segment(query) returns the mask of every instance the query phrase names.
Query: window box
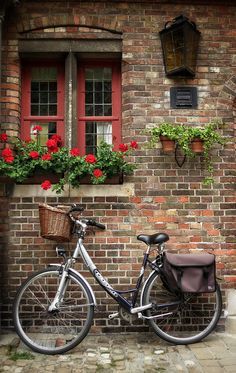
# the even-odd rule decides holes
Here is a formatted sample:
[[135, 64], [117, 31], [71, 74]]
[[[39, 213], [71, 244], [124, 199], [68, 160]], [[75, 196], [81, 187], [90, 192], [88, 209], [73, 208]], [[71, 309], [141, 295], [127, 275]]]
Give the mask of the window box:
[[[103, 184], [110, 185], [123, 184], [123, 174], [118, 174], [120, 175], [116, 175], [109, 177], [106, 178]], [[88, 175], [84, 177], [80, 180], [80, 183], [81, 185], [92, 184], [91, 177]]]
[[46, 180], [50, 180], [51, 184], [55, 184], [58, 183], [63, 176], [62, 174], [57, 174], [45, 171], [46, 172], [38, 172], [21, 182], [17, 182], [17, 184], [29, 185], [30, 184], [41, 184]]

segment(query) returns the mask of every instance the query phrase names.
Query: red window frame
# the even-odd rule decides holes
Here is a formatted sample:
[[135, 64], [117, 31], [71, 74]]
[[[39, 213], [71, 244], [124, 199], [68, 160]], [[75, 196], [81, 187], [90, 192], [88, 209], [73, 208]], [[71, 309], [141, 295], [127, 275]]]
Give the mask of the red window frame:
[[[98, 61], [85, 61], [79, 64], [78, 71], [78, 146], [83, 155], [86, 151], [85, 144], [85, 123], [88, 121], [98, 121], [102, 122], [107, 121], [111, 122], [112, 126], [112, 141], [115, 150], [119, 150], [118, 149], [121, 139], [121, 71], [120, 62], [114, 61], [105, 61], [102, 60]], [[112, 67], [112, 116], [85, 116], [85, 69], [90, 67]]]
[[[38, 61], [34, 63], [33, 61], [24, 61], [22, 71], [22, 104], [21, 127], [21, 138], [25, 140], [30, 138], [30, 129], [31, 125], [35, 122], [38, 124], [51, 121], [57, 123], [57, 133], [62, 139], [64, 144], [64, 137], [65, 133], [64, 124], [64, 70], [63, 65], [58, 61]], [[57, 115], [53, 116], [37, 116], [31, 115], [31, 73], [33, 67], [56, 67], [58, 72], [57, 81]]]

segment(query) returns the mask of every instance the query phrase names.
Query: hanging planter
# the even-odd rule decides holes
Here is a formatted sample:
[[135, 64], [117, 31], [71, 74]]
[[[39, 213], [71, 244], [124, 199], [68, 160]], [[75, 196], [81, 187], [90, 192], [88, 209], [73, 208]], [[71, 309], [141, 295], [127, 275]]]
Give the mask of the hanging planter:
[[[155, 147], [157, 142], [163, 137], [167, 137], [175, 143], [175, 157], [177, 164], [181, 167], [187, 157], [192, 158], [198, 154], [203, 154], [204, 164], [205, 169], [209, 176], [204, 177], [203, 183], [206, 185], [213, 183], [213, 171], [212, 160], [210, 155], [210, 151], [216, 144], [225, 145], [225, 140], [218, 131], [223, 125], [222, 121], [218, 120], [214, 120], [204, 125], [204, 127], [193, 126], [180, 124], [178, 125], [166, 122], [163, 122], [152, 128], [147, 131], [150, 136], [149, 146]], [[183, 158], [181, 161], [178, 161], [179, 151], [180, 151]], [[166, 141], [163, 141], [163, 151], [165, 145]], [[168, 147], [167, 152], [172, 151]]]
[[160, 140], [162, 144], [162, 146], [163, 152], [167, 153], [171, 153], [175, 151], [175, 141], [170, 139], [166, 136], [160, 136]]

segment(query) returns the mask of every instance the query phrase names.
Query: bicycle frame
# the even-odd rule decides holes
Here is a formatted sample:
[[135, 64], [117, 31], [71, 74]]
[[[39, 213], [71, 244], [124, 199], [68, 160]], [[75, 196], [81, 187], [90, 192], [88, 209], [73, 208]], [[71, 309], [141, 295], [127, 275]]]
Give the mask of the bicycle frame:
[[[73, 257], [76, 260], [80, 254], [85, 264], [93, 276], [100, 285], [112, 298], [129, 312], [133, 314], [133, 313], [137, 313], [145, 309], [151, 308], [152, 305], [148, 305], [134, 308], [135, 306], [142, 281], [147, 263], [150, 262], [148, 258], [149, 254], [149, 248], [144, 255], [143, 261], [138, 279], [135, 288], [133, 289], [123, 291], [119, 291], [113, 288], [108, 281], [102, 275], [92, 260], [83, 244], [83, 239], [79, 237], [77, 244]], [[121, 294], [129, 294], [129, 293], [133, 294], [131, 302], [130, 302]]]
[[[144, 254], [143, 261], [138, 279], [135, 288], [133, 289], [121, 291], [114, 289], [110, 284], [103, 276], [98, 269], [92, 260], [83, 244], [83, 238], [78, 238], [77, 244], [71, 259], [68, 260], [74, 262], [78, 259], [79, 255], [80, 256], [92, 275], [102, 288], [121, 306], [126, 309], [129, 313], [134, 314], [151, 308], [153, 304], [149, 304], [144, 306], [135, 307], [138, 295], [142, 282], [144, 274], [145, 269], [148, 264], [153, 269], [158, 271], [158, 266], [154, 263], [149, 260], [149, 256], [150, 246]], [[62, 277], [57, 293], [50, 307], [50, 310], [53, 310], [57, 303], [59, 299], [63, 297], [66, 285], [65, 284], [67, 273], [71, 268], [67, 261], [66, 265], [63, 266]], [[121, 294], [132, 294], [132, 298], [131, 301], [129, 301]], [[50, 264], [50, 266], [54, 266], [56, 264]], [[72, 270], [77, 274], [79, 272]], [[89, 286], [89, 287], [93, 295], [91, 287]]]

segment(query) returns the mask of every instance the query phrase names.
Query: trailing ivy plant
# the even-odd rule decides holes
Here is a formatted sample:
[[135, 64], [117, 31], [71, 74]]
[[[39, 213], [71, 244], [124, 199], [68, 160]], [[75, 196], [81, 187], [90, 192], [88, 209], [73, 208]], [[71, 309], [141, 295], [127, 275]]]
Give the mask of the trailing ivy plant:
[[212, 160], [210, 152], [213, 147], [218, 144], [223, 145], [225, 144], [225, 139], [219, 132], [223, 125], [222, 121], [217, 120], [213, 120], [207, 124], [203, 127], [194, 127], [189, 125], [179, 124], [175, 124], [168, 122], [163, 122], [152, 128], [147, 131], [150, 138], [148, 145], [153, 148], [159, 140], [161, 136], [167, 136], [170, 140], [174, 140], [185, 156], [192, 158], [197, 155], [192, 151], [191, 144], [193, 140], [197, 138], [203, 141], [203, 149], [204, 147], [203, 156], [205, 169], [209, 175], [204, 178], [203, 183], [206, 185], [210, 185], [213, 181], [213, 167]]

